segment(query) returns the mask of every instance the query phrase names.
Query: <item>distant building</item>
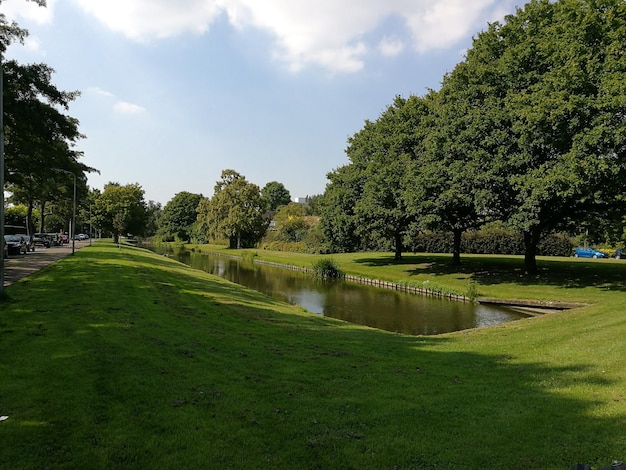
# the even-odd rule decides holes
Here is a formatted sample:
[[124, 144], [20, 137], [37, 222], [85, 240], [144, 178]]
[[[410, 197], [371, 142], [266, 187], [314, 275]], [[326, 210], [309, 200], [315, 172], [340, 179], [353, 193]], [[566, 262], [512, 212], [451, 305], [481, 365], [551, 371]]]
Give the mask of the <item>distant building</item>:
[[298, 197], [293, 201], [299, 204], [306, 205], [308, 204], [309, 198], [307, 197]]

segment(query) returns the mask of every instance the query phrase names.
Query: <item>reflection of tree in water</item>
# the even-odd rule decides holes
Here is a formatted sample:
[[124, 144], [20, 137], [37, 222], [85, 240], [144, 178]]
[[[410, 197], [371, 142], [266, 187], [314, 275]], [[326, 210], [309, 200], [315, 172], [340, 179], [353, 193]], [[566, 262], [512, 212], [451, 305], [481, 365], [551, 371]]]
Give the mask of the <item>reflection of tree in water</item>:
[[333, 318], [394, 332], [429, 335], [462, 330], [524, 318], [523, 314], [494, 308], [430, 297], [344, 282], [321, 282], [304, 273], [237, 260], [227, 257], [181, 251], [177, 253], [178, 259], [197, 269], [201, 269], [289, 303], [300, 305], [312, 312]]

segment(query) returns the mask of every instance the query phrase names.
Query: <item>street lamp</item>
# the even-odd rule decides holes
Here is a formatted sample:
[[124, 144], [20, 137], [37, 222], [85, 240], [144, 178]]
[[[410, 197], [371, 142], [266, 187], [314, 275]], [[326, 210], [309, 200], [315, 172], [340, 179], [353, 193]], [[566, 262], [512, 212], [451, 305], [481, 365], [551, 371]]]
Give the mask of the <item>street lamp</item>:
[[55, 169], [55, 171], [61, 172], [69, 174], [73, 176], [73, 210], [70, 230], [70, 234], [72, 242], [72, 256], [75, 252], [75, 226], [76, 204], [76, 177], [75, 173], [67, 170], [61, 169]]

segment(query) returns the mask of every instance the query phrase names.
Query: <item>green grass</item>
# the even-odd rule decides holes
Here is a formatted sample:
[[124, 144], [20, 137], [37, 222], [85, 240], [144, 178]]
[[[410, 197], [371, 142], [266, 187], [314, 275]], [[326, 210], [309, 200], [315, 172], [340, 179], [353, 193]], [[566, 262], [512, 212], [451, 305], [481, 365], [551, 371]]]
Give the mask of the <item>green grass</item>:
[[[462, 270], [455, 273], [442, 257], [427, 256], [407, 257], [401, 265], [380, 254], [332, 256], [340, 268], [390, 280], [426, 277], [443, 285], [465, 286], [472, 277], [482, 295], [588, 300], [592, 306], [493, 327], [432, 337], [409, 337], [324, 319], [138, 248], [96, 243], [5, 289], [9, 297], [0, 303], [0, 415], [11, 416], [0, 424], [0, 467], [21, 469], [60, 468], [251, 468], [372, 468], [567, 469], [577, 462], [593, 464], [593, 469], [626, 457], [626, 353], [622, 344], [626, 326], [626, 297], [623, 284], [626, 263], [607, 261], [540, 260], [542, 274], [533, 281], [516, 275], [518, 259], [467, 256]], [[291, 255], [287, 260], [304, 263], [305, 257]]]
[[[348, 253], [331, 255], [333, 262], [344, 273], [393, 282], [420, 285], [426, 282], [444, 291], [465, 294], [471, 289], [478, 296], [506, 299], [532, 299], [546, 301], [560, 301], [578, 303], [594, 303], [601, 302], [615, 294], [619, 297], [626, 292], [626, 261], [610, 259], [593, 260], [559, 257], [538, 257], [539, 274], [528, 277], [524, 272], [523, 257], [498, 255], [463, 255], [461, 266], [452, 265], [451, 254], [404, 254], [402, 261], [396, 261], [391, 253]], [[254, 251], [257, 259], [309, 268], [313, 262], [323, 256], [297, 253], [265, 251]], [[254, 250], [232, 250], [218, 245], [188, 245], [187, 249], [232, 255], [244, 256]]]

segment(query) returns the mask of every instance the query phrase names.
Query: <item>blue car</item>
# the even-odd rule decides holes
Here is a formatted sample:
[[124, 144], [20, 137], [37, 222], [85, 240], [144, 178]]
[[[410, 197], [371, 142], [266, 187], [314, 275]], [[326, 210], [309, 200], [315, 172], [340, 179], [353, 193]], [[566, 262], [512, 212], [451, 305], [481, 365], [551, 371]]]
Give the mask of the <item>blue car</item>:
[[591, 247], [579, 247], [574, 250], [573, 256], [581, 258], [608, 258], [608, 254], [597, 250]]

